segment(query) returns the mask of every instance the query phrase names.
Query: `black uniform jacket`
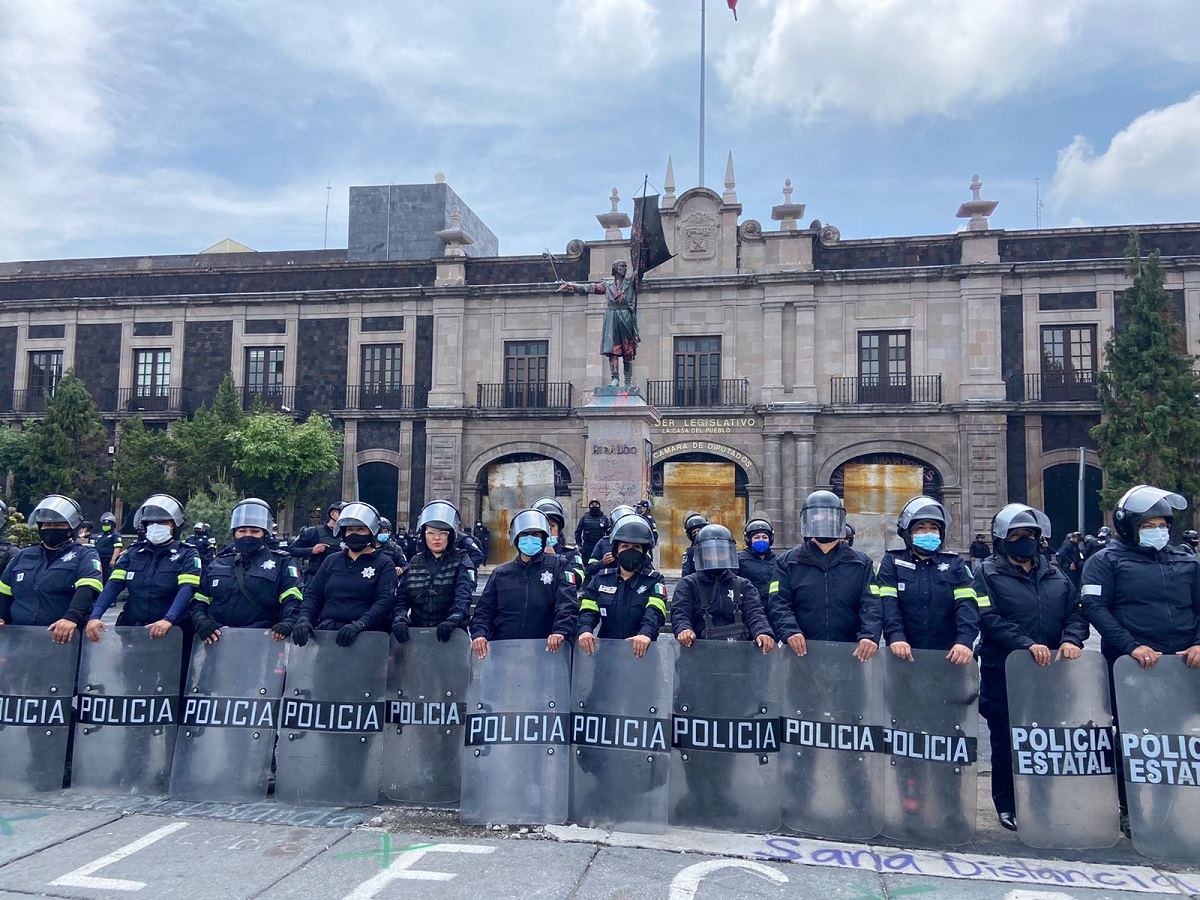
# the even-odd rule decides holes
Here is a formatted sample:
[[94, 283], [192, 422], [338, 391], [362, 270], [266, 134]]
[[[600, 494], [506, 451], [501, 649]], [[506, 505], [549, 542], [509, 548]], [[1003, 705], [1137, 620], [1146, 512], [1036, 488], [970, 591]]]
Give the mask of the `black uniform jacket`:
[[471, 558], [464, 549], [450, 548], [438, 558], [426, 549], [415, 554], [399, 580], [396, 599], [395, 622], [420, 627], [435, 627], [445, 621], [451, 621], [457, 626], [466, 624], [476, 586], [476, 572]]
[[326, 555], [326, 559], [305, 587], [300, 614], [320, 629], [335, 629], [352, 622], [361, 622], [365, 630], [386, 631], [390, 629], [395, 601], [394, 597], [397, 579], [391, 558], [378, 552], [361, 554], [357, 559], [351, 559], [348, 551], [330, 551]]
[[296, 616], [302, 597], [298, 584], [297, 566], [289, 554], [264, 547], [248, 555], [235, 552], [220, 554], [204, 567], [199, 587], [188, 607], [194, 624], [203, 616], [209, 616], [222, 626], [269, 628], [282, 621], [291, 621]]
[[886, 550], [874, 580], [883, 606], [884, 635], [888, 643], [907, 642], [915, 649], [948, 650], [957, 643], [972, 648], [979, 633], [980, 614], [972, 575], [962, 558], [956, 554], [940, 552], [924, 557], [906, 548]]
[[880, 643], [882, 630], [882, 606], [873, 589], [873, 564], [866, 555], [840, 542], [826, 554], [807, 540], [779, 558], [777, 578], [769, 585], [768, 611], [775, 634], [783, 641], [798, 633], [811, 640], [855, 642], [865, 638]]
[[470, 632], [472, 639], [482, 637], [491, 640], [520, 639], [544, 639], [554, 632], [572, 640], [576, 631], [578, 608], [576, 596], [578, 578], [570, 566], [563, 564], [562, 558], [540, 552], [526, 563], [519, 557], [495, 568], [488, 580], [471, 621]]
[[734, 584], [739, 584], [742, 619], [753, 639], [763, 634], [774, 636], [759, 593], [752, 582], [727, 569], [721, 569], [714, 579], [712, 571], [698, 572], [681, 579], [672, 596], [671, 609], [672, 629], [676, 635], [689, 628], [702, 640], [705, 636], [704, 606], [707, 604], [712, 626], [719, 627], [735, 623]]
[[7, 623], [21, 625], [49, 625], [64, 617], [79, 626], [86, 622], [96, 595], [101, 589], [101, 564], [93, 548], [69, 542], [60, 549], [51, 552], [40, 543], [20, 550], [11, 560], [0, 578], [0, 619]]
[[664, 577], [649, 562], [638, 572], [634, 573], [627, 579], [622, 579], [619, 567], [604, 568], [586, 584], [580, 596], [580, 608], [577, 634], [591, 633], [602, 638], [623, 639], [640, 635], [656, 640], [660, 630], [666, 619], [666, 592]]
[[760, 597], [765, 601], [768, 595], [771, 582], [775, 579], [777, 571], [779, 558], [770, 547], [766, 554], [760, 556], [749, 547], [738, 552], [738, 574], [752, 582], [758, 591]]
[[995, 555], [982, 562], [975, 576], [974, 585], [980, 610], [982, 639], [981, 662], [984, 667], [1003, 668], [1008, 655], [1014, 650], [1027, 650], [1036, 644], [1042, 644], [1055, 651], [1063, 642], [1083, 646], [1090, 632], [1079, 605], [1079, 595], [1072, 581], [1039, 555], [1028, 573], [1004, 557]]

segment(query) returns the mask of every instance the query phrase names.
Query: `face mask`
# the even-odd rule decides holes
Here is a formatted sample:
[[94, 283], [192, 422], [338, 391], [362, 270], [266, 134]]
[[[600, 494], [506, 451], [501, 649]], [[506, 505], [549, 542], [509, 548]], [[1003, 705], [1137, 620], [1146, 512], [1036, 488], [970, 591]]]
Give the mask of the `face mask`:
[[389, 533], [378, 534], [377, 537], [378, 541], [382, 544], [387, 542], [391, 538]]
[[554, 535], [550, 535], [547, 540], [547, 546], [554, 547], [558, 545], [558, 536]]
[[941, 546], [942, 542], [940, 535], [933, 533], [924, 533], [913, 536], [912, 541], [913, 545], [917, 548], [928, 553], [933, 553]]
[[1033, 559], [1038, 551], [1038, 541], [1031, 537], [1023, 537], [1013, 540], [1006, 540], [1004, 543], [1006, 555], [1018, 561], [1028, 561]]
[[70, 530], [38, 526], [39, 541], [49, 549], [56, 549], [62, 546], [70, 540], [71, 535]]
[[111, 531], [113, 527], [109, 524], [105, 524], [103, 525], [102, 526], [102, 531], [107, 532]]
[[770, 542], [767, 540], [756, 540], [751, 543], [751, 548], [755, 553], [764, 554], [770, 549]]
[[243, 536], [234, 540], [234, 545], [237, 552], [245, 555], [249, 555], [254, 553], [261, 549], [264, 544], [264, 538], [251, 536]]
[[1163, 549], [1169, 542], [1170, 531], [1168, 527], [1154, 527], [1139, 530], [1139, 546], [1151, 548], [1158, 550]]
[[520, 553], [528, 557], [532, 557], [537, 555], [542, 552], [544, 548], [542, 539], [538, 537], [530, 535], [520, 536], [517, 541], [517, 547]]
[[361, 552], [373, 543], [371, 536], [357, 533], [344, 535], [343, 541], [348, 550], [356, 553]]
[[149, 524], [146, 529], [146, 537], [149, 542], [155, 545], [161, 546], [170, 542], [172, 538], [172, 530], [169, 525], [154, 523], [156, 524]]
[[631, 572], [636, 572], [640, 570], [644, 564], [646, 559], [646, 555], [642, 550], [634, 548], [628, 548], [622, 551], [616, 556], [616, 560], [621, 569]]

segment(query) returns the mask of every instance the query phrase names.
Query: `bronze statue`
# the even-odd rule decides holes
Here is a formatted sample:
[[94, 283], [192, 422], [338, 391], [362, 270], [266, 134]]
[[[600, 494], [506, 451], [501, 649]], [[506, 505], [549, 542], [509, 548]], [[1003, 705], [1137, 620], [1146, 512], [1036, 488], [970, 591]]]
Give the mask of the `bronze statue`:
[[581, 294], [604, 294], [607, 302], [601, 340], [600, 354], [608, 357], [611, 377], [611, 387], [619, 387], [618, 359], [623, 362], [625, 388], [631, 387], [633, 364], [640, 338], [638, 330], [636, 293], [640, 277], [627, 277], [628, 267], [625, 261], [617, 261], [612, 268], [612, 278], [596, 283], [575, 283], [560, 281], [558, 291]]

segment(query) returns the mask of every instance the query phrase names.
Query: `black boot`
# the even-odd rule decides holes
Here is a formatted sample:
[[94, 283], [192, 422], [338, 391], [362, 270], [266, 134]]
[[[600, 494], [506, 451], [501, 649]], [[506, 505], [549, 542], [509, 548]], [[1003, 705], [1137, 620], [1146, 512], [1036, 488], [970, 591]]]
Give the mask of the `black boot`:
[[633, 365], [631, 360], [627, 359], [623, 361], [624, 377], [624, 384], [626, 388], [630, 388], [632, 385], [632, 379]]

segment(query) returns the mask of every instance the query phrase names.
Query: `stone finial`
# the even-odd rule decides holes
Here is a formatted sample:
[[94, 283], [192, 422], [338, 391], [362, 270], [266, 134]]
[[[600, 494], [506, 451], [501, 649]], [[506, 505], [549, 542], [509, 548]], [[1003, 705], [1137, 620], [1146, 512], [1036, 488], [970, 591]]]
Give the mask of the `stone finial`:
[[460, 206], [454, 205], [451, 210], [451, 217], [452, 227], [456, 228], [461, 227], [462, 216]]
[[437, 172], [435, 175], [435, 183], [440, 185], [445, 183], [445, 175], [441, 172]]
[[464, 246], [471, 244], [474, 240], [462, 229], [462, 213], [460, 208], [456, 205], [451, 208], [451, 227], [436, 232], [436, 236], [446, 244], [443, 256], [450, 257], [458, 257], [465, 256]]
[[998, 205], [998, 201], [981, 200], [982, 183], [978, 174], [975, 174], [969, 187], [973, 196], [972, 200], [962, 203], [955, 216], [959, 218], [966, 218], [970, 220], [967, 227], [967, 231], [985, 231], [990, 229], [988, 218], [994, 211]]
[[772, 208], [772, 219], [781, 223], [780, 231], [793, 231], [797, 229], [796, 220], [804, 215], [805, 209], [805, 204], [792, 202], [793, 187], [790, 178], [785, 179], [783, 191], [784, 203]]
[[674, 207], [676, 198], [675, 193], [675, 180], [672, 157], [669, 154], [664, 182], [664, 195], [662, 199], [662, 208]]
[[620, 201], [618, 190], [615, 186], [610, 195], [611, 211], [597, 215], [597, 220], [605, 229], [605, 240], [623, 240], [622, 229], [632, 226], [628, 214], [618, 211], [618, 205]]
[[722, 196], [723, 203], [730, 204], [736, 204], [738, 200], [735, 188], [735, 181], [732, 151], [728, 153], [724, 184], [725, 190]]

